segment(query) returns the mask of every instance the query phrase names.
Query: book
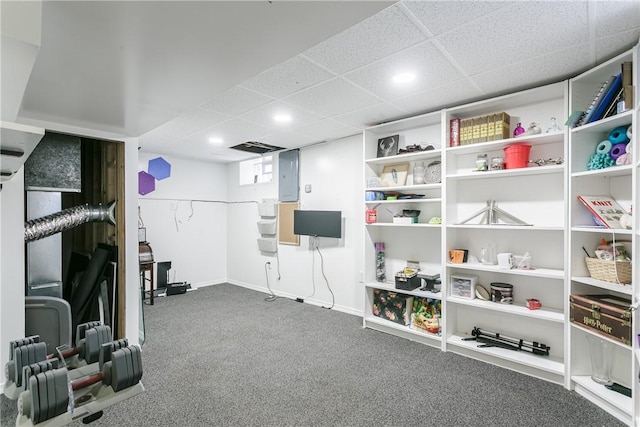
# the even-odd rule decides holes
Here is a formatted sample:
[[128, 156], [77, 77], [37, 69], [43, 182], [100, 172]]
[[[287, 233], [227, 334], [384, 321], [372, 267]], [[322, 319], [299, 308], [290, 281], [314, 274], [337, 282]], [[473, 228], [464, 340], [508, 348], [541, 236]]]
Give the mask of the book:
[[577, 198], [587, 207], [597, 221], [601, 222], [606, 228], [615, 229], [621, 229], [623, 228], [620, 222], [620, 217], [627, 213], [617, 202], [615, 199], [607, 195], [598, 195], [594, 196], [584, 195], [579, 195]]
[[622, 73], [622, 77], [623, 97], [625, 105], [625, 109], [629, 109], [634, 108], [633, 91], [633, 74], [632, 62], [623, 62], [621, 66]]
[[459, 118], [455, 118], [450, 120], [450, 141], [449, 146], [452, 147], [459, 146], [460, 144], [460, 120]]
[[569, 128], [573, 128], [577, 125], [581, 118], [585, 115], [585, 111], [583, 111], [576, 110], [571, 113], [569, 117], [565, 123]]
[[579, 121], [577, 126], [581, 126], [587, 123], [594, 111], [596, 105], [601, 98], [602, 95], [606, 89], [609, 84], [610, 86], [613, 82], [614, 76], [611, 76], [610, 78], [603, 82], [599, 88], [596, 92], [589, 106], [585, 109], [585, 113]]
[[622, 86], [622, 73], [620, 73], [615, 76], [615, 78], [612, 84], [608, 86], [597, 105], [594, 109], [594, 112], [590, 118], [590, 119], [585, 122], [586, 124], [600, 120], [605, 112], [608, 108], [611, 102], [613, 102], [615, 97]]

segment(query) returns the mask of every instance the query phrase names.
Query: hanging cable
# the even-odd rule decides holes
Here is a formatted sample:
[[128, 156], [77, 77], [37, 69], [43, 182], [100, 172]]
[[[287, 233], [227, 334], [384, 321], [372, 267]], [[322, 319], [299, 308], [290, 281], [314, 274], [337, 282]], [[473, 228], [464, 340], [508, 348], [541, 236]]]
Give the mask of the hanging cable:
[[264, 299], [264, 300], [268, 302], [272, 302], [279, 298], [271, 289], [269, 283], [268, 267], [270, 264], [270, 262], [266, 262], [264, 267], [265, 269], [265, 273], [267, 288], [269, 291], [270, 295]]
[[[315, 259], [312, 251], [312, 272], [311, 276], [312, 282], [312, 286], [313, 292], [308, 296], [304, 299], [309, 299], [315, 295], [315, 265]], [[317, 237], [313, 236], [310, 236], [309, 239], [311, 245], [315, 247], [316, 244], [317, 246]]]
[[325, 280], [327, 287], [331, 294], [332, 298], [332, 303], [330, 307], [322, 307], [324, 308], [331, 309], [334, 307], [335, 303], [335, 297], [333, 292], [329, 284], [329, 282], [324, 272], [324, 262], [322, 254], [319, 248], [319, 245], [316, 245], [316, 249], [320, 256], [321, 260], [321, 271], [322, 275]]

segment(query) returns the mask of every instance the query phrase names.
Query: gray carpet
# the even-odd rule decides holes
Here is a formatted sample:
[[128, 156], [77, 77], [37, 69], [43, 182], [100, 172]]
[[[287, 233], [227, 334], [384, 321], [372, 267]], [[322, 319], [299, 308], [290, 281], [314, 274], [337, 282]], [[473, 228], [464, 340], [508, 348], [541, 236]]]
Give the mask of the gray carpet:
[[[147, 338], [143, 351], [145, 393], [110, 408], [94, 426], [335, 426], [489, 426], [618, 426], [623, 424], [578, 395], [557, 385], [386, 334], [362, 328], [361, 318], [281, 298], [273, 302], [264, 301], [265, 294], [230, 285], [217, 285], [180, 295], [157, 299], [154, 306], [144, 305]], [[15, 403], [2, 396], [2, 426], [15, 425]]]

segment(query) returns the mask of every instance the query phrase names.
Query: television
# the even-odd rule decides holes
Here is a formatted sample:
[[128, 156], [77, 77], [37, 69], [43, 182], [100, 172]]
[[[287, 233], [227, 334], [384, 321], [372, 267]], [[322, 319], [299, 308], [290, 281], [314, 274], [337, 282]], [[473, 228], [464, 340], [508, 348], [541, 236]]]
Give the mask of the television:
[[315, 210], [294, 210], [294, 234], [299, 235], [304, 235], [320, 237], [342, 238], [342, 228], [341, 211]]

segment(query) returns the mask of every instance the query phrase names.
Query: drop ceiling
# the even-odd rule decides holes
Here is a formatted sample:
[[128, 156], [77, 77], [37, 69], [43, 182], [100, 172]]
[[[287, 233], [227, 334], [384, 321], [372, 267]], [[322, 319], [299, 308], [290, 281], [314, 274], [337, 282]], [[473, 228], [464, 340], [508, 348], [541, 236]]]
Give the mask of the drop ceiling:
[[[33, 125], [62, 124], [138, 138], [142, 151], [213, 162], [230, 162], [257, 156], [228, 148], [251, 140], [290, 149], [360, 133], [365, 126], [432, 111], [449, 106], [566, 79], [634, 46], [640, 38], [640, 2], [636, 1], [371, 1], [314, 2], [276, 1], [249, 2], [157, 2], [43, 1], [41, 44], [15, 121]], [[390, 81], [397, 72], [413, 71], [416, 77], [410, 84], [398, 85]], [[273, 120], [275, 114], [288, 114], [292, 120], [282, 123]], [[210, 138], [223, 139], [220, 145], [209, 143]]]

